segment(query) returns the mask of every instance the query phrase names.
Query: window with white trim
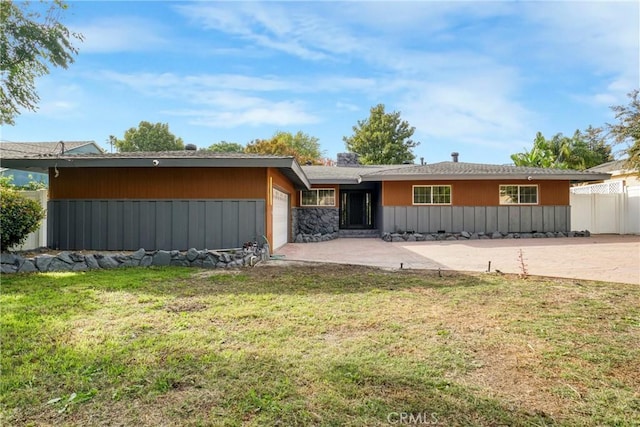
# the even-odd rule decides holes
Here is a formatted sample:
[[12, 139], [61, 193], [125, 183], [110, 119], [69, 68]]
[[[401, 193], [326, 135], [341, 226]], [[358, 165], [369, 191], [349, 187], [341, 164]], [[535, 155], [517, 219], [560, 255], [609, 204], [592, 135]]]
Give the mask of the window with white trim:
[[517, 204], [538, 204], [538, 185], [499, 185], [500, 205]]
[[317, 189], [305, 190], [301, 191], [301, 206], [335, 206], [335, 189], [330, 188], [328, 189]]
[[413, 185], [413, 205], [450, 204], [451, 204], [451, 185]]

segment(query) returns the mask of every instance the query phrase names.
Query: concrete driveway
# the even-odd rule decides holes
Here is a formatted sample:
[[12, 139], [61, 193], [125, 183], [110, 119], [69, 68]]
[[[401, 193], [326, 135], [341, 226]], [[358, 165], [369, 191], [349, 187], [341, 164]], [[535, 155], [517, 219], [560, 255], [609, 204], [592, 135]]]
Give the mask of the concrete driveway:
[[491, 260], [491, 271], [521, 274], [520, 252], [529, 275], [533, 275], [640, 284], [640, 236], [593, 235], [588, 238], [526, 239], [388, 243], [378, 239], [338, 239], [326, 242], [302, 244], [287, 244], [274, 253], [289, 260], [368, 265], [386, 268], [402, 268], [421, 269], [436, 269], [479, 272], [486, 271]]

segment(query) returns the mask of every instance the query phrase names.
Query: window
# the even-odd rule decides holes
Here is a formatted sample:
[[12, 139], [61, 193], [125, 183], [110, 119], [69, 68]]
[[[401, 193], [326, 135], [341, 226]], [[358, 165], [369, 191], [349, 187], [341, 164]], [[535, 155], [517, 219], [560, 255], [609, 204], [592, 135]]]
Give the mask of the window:
[[301, 206], [335, 206], [335, 189], [313, 189], [309, 190], [301, 191]]
[[417, 185], [413, 187], [413, 204], [416, 205], [439, 204], [451, 204], [451, 186], [441, 186]]
[[538, 185], [500, 185], [500, 204], [538, 204]]

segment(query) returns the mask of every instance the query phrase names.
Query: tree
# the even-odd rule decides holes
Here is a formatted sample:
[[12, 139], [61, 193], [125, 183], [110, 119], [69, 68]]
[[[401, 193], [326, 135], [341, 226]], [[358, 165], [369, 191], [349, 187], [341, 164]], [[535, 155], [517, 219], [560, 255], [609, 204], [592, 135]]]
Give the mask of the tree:
[[39, 202], [27, 198], [18, 193], [8, 177], [4, 177], [0, 179], [0, 249], [4, 251], [16, 245], [23, 243], [29, 234], [37, 230], [44, 216], [44, 212]]
[[385, 113], [385, 104], [380, 104], [370, 109], [370, 118], [363, 120], [359, 120], [357, 126], [353, 127], [354, 134], [349, 137], [343, 137], [347, 150], [359, 154], [361, 163], [366, 164], [400, 164], [416, 159], [411, 150], [420, 143], [410, 140], [416, 128], [410, 126], [408, 122], [400, 119], [400, 112]]
[[244, 153], [245, 148], [242, 144], [223, 141], [213, 144], [205, 150], [215, 152], [222, 153]]
[[511, 158], [516, 166], [525, 166], [582, 170], [599, 165], [612, 159], [611, 154], [611, 147], [604, 138], [602, 129], [589, 126], [584, 133], [577, 129], [572, 137], [565, 136], [561, 133], [556, 134], [550, 139], [546, 139], [541, 132], [537, 133], [531, 150], [513, 154]]
[[525, 152], [512, 154], [511, 158], [516, 166], [527, 166], [548, 168], [553, 167], [556, 159], [547, 140], [544, 137], [541, 132], [537, 132], [532, 149], [528, 152], [525, 148]]
[[583, 133], [577, 129], [570, 141], [569, 152], [565, 161], [569, 169], [584, 170], [612, 160], [613, 158], [611, 153], [612, 149], [611, 145], [607, 142], [606, 137], [602, 128], [595, 128], [590, 125]]
[[163, 151], [184, 150], [184, 145], [183, 140], [170, 132], [168, 124], [157, 123], [155, 124], [145, 121], [141, 121], [138, 128], [131, 128], [125, 132], [123, 139], [119, 139], [113, 136], [109, 137], [110, 141], [116, 148], [119, 152], [147, 151]]
[[618, 122], [613, 124], [607, 124], [607, 127], [616, 144], [627, 144], [625, 151], [628, 157], [627, 162], [627, 167], [637, 170], [640, 175], [640, 101], [639, 97], [640, 93], [640, 89], [636, 89], [627, 94], [630, 99], [629, 106], [612, 106], [611, 108], [615, 113], [615, 117]]
[[0, 4], [0, 17], [2, 24], [0, 59], [0, 71], [2, 75], [0, 85], [0, 125], [7, 124], [12, 125], [21, 108], [32, 111], [36, 110], [39, 99], [35, 87], [35, 78], [49, 73], [49, 66], [67, 68], [74, 60], [77, 50], [72, 43], [74, 39], [82, 41], [82, 35], [70, 31], [58, 21], [58, 17], [68, 6], [60, 0], [47, 3], [48, 7], [45, 13], [28, 10], [29, 2], [14, 2], [10, 0], [3, 0]]
[[258, 139], [249, 143], [245, 148], [246, 153], [292, 156], [301, 164], [305, 164], [310, 162], [314, 164], [321, 164], [322, 153], [318, 142], [318, 138], [310, 136], [300, 131], [295, 134], [287, 132], [280, 131], [275, 133], [271, 139]]

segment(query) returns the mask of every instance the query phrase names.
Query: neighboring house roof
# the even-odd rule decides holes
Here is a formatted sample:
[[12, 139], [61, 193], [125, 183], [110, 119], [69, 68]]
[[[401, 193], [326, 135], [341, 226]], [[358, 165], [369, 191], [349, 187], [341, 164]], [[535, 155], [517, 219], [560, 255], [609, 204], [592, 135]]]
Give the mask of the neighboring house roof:
[[68, 141], [46, 142], [6, 142], [2, 141], [0, 144], [0, 157], [11, 157], [25, 155], [56, 155], [61, 154], [64, 146], [64, 154], [70, 154], [82, 152], [89, 152], [102, 153], [105, 151], [97, 145], [94, 141]]
[[597, 172], [602, 173], [611, 173], [615, 172], [630, 173], [634, 171], [626, 166], [627, 159], [622, 159], [620, 160], [616, 160], [604, 163], [600, 165], [587, 169], [587, 171]]
[[514, 179], [559, 180], [571, 180], [584, 181], [604, 179], [609, 175], [601, 173], [563, 169], [541, 168], [504, 165], [480, 164], [448, 161], [438, 163], [412, 166], [403, 168], [387, 169], [361, 176], [363, 181], [393, 181], [410, 179], [415, 180], [453, 180], [468, 179], [485, 180], [509, 178]]
[[281, 156], [238, 153], [216, 153], [208, 151], [197, 151], [185, 150], [184, 151], [142, 152], [105, 153], [97, 154], [86, 153], [67, 155], [44, 154], [40, 155], [15, 155], [0, 158], [1, 166], [17, 169], [30, 170], [37, 172], [46, 172], [48, 168], [79, 167], [271, 167], [278, 168], [297, 188], [310, 188], [308, 179], [295, 159], [290, 156]]

